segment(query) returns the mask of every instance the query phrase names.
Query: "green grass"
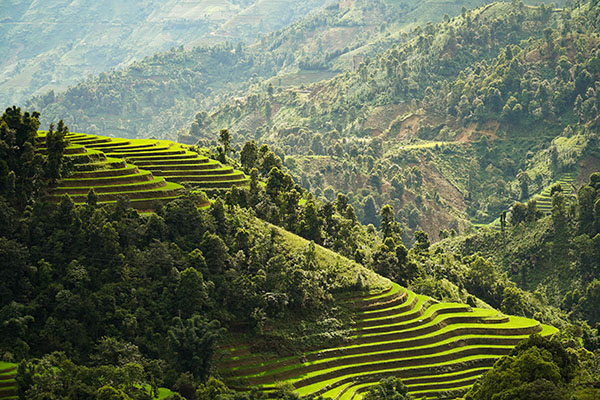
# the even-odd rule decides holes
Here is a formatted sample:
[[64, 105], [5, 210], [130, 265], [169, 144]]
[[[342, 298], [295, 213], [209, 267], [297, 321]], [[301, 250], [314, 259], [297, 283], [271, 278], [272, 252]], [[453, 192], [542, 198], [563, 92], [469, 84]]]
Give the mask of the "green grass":
[[0, 370], [3, 370], [16, 367], [18, 366], [17, 364], [1, 361], [0, 362]]

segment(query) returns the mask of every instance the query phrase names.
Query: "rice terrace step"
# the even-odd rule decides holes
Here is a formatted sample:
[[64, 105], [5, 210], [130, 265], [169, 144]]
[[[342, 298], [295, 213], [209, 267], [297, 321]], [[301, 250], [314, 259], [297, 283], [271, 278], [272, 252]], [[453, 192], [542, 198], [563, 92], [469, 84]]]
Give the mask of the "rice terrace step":
[[[130, 200], [133, 207], [143, 210], [149, 210], [154, 201], [170, 201], [184, 193], [183, 184], [199, 189], [229, 188], [239, 185], [248, 185], [249, 178], [243, 173], [192, 151], [186, 146], [167, 140], [143, 139], [122, 139], [77, 133], [71, 133], [66, 136], [69, 144], [64, 154], [73, 164], [73, 173], [63, 179], [49, 191], [49, 201], [59, 202], [63, 195], [69, 195], [76, 204], [86, 202], [88, 192], [93, 188], [97, 194], [99, 203], [104, 204], [115, 202], [120, 196]], [[38, 139], [43, 148], [46, 132], [39, 132]]]
[[17, 372], [17, 364], [5, 362], [0, 361], [0, 400], [9, 400], [18, 399], [17, 392], [16, 382], [15, 380]]
[[513, 347], [533, 333], [550, 336], [557, 332], [555, 328], [543, 325], [532, 319], [504, 315], [495, 310], [475, 308], [456, 303], [440, 303], [426, 296], [422, 296], [391, 282], [388, 290], [371, 296], [348, 298], [340, 301], [354, 311], [354, 335], [341, 346], [311, 351], [293, 356], [284, 357], [250, 352], [249, 347], [243, 345], [221, 351], [220, 372], [230, 386], [241, 389], [255, 387], [268, 393], [274, 390], [279, 382], [290, 383], [299, 395], [321, 395], [326, 399], [360, 400], [364, 393], [381, 379], [388, 376], [399, 376], [416, 398], [456, 398], [462, 396], [481, 375], [491, 368], [500, 357], [509, 353]]

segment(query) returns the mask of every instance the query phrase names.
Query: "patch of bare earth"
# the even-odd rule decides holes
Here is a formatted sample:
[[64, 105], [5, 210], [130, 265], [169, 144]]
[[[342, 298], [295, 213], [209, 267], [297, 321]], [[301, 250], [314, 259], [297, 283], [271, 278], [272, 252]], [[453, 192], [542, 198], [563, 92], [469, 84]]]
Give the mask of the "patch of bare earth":
[[369, 114], [364, 124], [364, 128], [372, 132], [373, 136], [377, 136], [387, 129], [394, 119], [408, 111], [408, 107], [404, 104], [396, 104], [392, 105], [374, 107]]
[[461, 212], [465, 212], [467, 208], [463, 195], [455, 186], [444, 177], [434, 165], [430, 164], [425, 164], [421, 166], [421, 173], [422, 171], [424, 181], [428, 183], [439, 195], [443, 199], [455, 209]]
[[419, 115], [413, 114], [404, 120], [401, 124], [401, 129], [396, 138], [405, 139], [416, 136], [420, 123], [423, 119], [423, 117]]
[[473, 141], [476, 132], [479, 137], [482, 135], [487, 136], [489, 140], [494, 140], [498, 138], [497, 134], [500, 124], [496, 121], [492, 121], [487, 123], [483, 127], [478, 129], [477, 123], [471, 123], [466, 127], [462, 129], [456, 140], [461, 143], [469, 143]]

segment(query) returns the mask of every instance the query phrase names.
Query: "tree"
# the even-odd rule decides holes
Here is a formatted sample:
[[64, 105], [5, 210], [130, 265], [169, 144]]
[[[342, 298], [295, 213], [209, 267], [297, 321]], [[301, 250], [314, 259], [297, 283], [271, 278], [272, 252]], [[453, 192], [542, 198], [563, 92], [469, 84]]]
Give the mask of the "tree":
[[240, 161], [245, 172], [249, 174], [251, 170], [257, 166], [258, 154], [258, 148], [255, 141], [251, 139], [251, 141], [246, 142], [242, 149], [240, 153]]
[[272, 169], [275, 168], [282, 169], [282, 163], [281, 158], [277, 156], [277, 155], [267, 148], [268, 151], [263, 155], [260, 163], [259, 170], [262, 176], [267, 176]]
[[422, 231], [417, 231], [413, 234], [415, 235], [415, 245], [414, 247], [417, 252], [422, 254], [425, 253], [429, 250], [430, 244], [429, 238], [426, 232]]
[[219, 133], [219, 141], [222, 145], [217, 147], [218, 160], [222, 163], [227, 163], [227, 157], [229, 153], [233, 150], [231, 146], [231, 135], [228, 129], [222, 129]]
[[91, 188], [88, 193], [87, 195], [86, 202], [89, 206], [94, 207], [96, 207], [98, 203], [98, 196], [95, 192], [94, 188]]
[[535, 199], [532, 199], [528, 201], [527, 206], [527, 211], [526, 220], [529, 222], [537, 221], [538, 217], [537, 203]]
[[189, 267], [180, 273], [180, 280], [175, 291], [175, 303], [183, 317], [191, 317], [192, 315], [200, 312], [208, 299], [206, 288], [202, 274], [194, 268]]
[[319, 215], [318, 209], [312, 200], [307, 202], [304, 208], [301, 219], [299, 223], [299, 228], [298, 232], [301, 236], [318, 244], [321, 244], [323, 239], [322, 236], [322, 221]]
[[513, 205], [511, 215], [511, 223], [515, 226], [522, 222], [527, 220], [528, 207], [525, 204], [518, 202]]
[[523, 316], [528, 315], [527, 311], [528, 309], [522, 290], [519, 289], [513, 286], [507, 286], [504, 290], [502, 297], [503, 297], [502, 302], [500, 307], [501, 311], [505, 313]]
[[504, 289], [501, 285], [501, 280], [492, 262], [489, 261], [479, 256], [475, 256], [469, 265], [469, 269], [465, 276], [465, 287], [469, 292], [496, 307], [500, 306]]
[[289, 190], [293, 185], [293, 181], [291, 177], [283, 172], [277, 167], [273, 167], [268, 175], [266, 186], [266, 193], [274, 200], [278, 197], [281, 192], [285, 190]]
[[219, 337], [224, 334], [225, 330], [218, 321], [214, 320], [209, 322], [197, 314], [188, 319], [184, 319], [177, 317], [173, 319], [171, 328], [168, 331], [168, 340], [171, 347], [176, 354], [177, 362], [176, 366], [177, 370], [184, 372], [189, 371], [201, 381], [205, 381], [208, 377], [210, 373], [216, 348], [216, 342]]
[[126, 393], [119, 389], [116, 389], [109, 385], [106, 385], [98, 389], [97, 394], [97, 400], [132, 400]]
[[521, 200], [527, 199], [529, 196], [529, 184], [531, 183], [531, 179], [527, 173], [525, 172], [520, 172], [517, 176], [518, 181], [519, 181], [521, 192]]
[[552, 217], [553, 235], [553, 248], [557, 256], [566, 256], [569, 238], [568, 235], [568, 221], [564, 196], [563, 196], [562, 192], [555, 192], [552, 198], [552, 209], [551, 213]]
[[55, 181], [61, 178], [61, 170], [62, 168], [64, 151], [67, 146], [67, 142], [65, 139], [66, 134], [68, 134], [68, 129], [60, 119], [56, 131], [54, 131], [54, 125], [51, 124], [46, 137], [46, 142], [48, 162], [47, 164], [46, 171], [47, 176], [50, 180]]
[[595, 233], [594, 224], [594, 203], [596, 195], [596, 191], [591, 186], [585, 185], [580, 188], [577, 193], [578, 207], [578, 230], [580, 234], [584, 234], [592, 235]]
[[504, 210], [501, 214], [500, 218], [501, 230], [504, 234], [504, 232], [506, 228], [506, 220], [507, 212], [505, 211]]
[[529, 339], [521, 343], [507, 356], [498, 361], [490, 371], [485, 374], [481, 381], [477, 382], [465, 396], [465, 400], [493, 400], [497, 399], [536, 400], [566, 400], [570, 398], [566, 389], [566, 385], [570, 380], [576, 369], [576, 361], [573, 356], [567, 353], [559, 342], [552, 342], [537, 335], [532, 335]]
[[389, 237], [395, 239], [401, 237], [402, 231], [399, 223], [395, 219], [393, 207], [389, 205], [385, 205], [380, 212], [380, 224], [384, 239]]
[[223, 147], [225, 153], [232, 151], [231, 144], [231, 135], [228, 129], [222, 129], [219, 133], [219, 141]]
[[378, 385], [373, 386], [363, 397], [364, 400], [409, 400], [414, 398], [408, 394], [408, 388], [402, 383], [401, 378], [392, 377], [394, 376], [381, 379]]
[[221, 237], [213, 233], [206, 231], [203, 236], [200, 249], [205, 257], [211, 274], [221, 274], [225, 269], [229, 260], [228, 248], [227, 246]]
[[366, 224], [372, 224], [377, 226], [379, 222], [378, 219], [375, 202], [372, 196], [369, 195], [366, 199], [364, 203], [363, 209], [364, 214], [363, 223]]

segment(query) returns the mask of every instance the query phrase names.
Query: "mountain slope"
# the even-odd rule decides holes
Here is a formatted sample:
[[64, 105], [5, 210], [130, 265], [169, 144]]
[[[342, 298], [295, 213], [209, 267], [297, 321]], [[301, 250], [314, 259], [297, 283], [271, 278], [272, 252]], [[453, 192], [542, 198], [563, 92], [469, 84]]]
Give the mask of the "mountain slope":
[[205, 0], [201, 1], [171, 0], [118, 1], [114, 0], [91, 1], [55, 0], [45, 1], [23, 0], [13, 0], [0, 4], [0, 34], [4, 39], [0, 45], [0, 53], [6, 55], [0, 62], [0, 96], [3, 107], [23, 102], [32, 95], [44, 93], [51, 89], [61, 91], [83, 79], [116, 67], [122, 67], [151, 54], [192, 43], [218, 43], [226, 40], [239, 41], [253, 41], [259, 34], [282, 28], [299, 17], [324, 6], [326, 2], [318, 0], [309, 0], [300, 2], [285, 0], [239, 0], [223, 1]]
[[[155, 55], [120, 71], [110, 72], [85, 81], [63, 93], [43, 94], [30, 100], [31, 106], [41, 111], [45, 123], [62, 117], [74, 130], [105, 135], [115, 134], [130, 137], [140, 135], [174, 139], [177, 132], [192, 121], [194, 115], [202, 111], [207, 112], [216, 105], [231, 101], [236, 95], [244, 93], [250, 84], [277, 76], [270, 81], [276, 86], [308, 83], [332, 77], [341, 70], [352, 70], [353, 64], [368, 56], [373, 56], [387, 49], [393, 44], [404, 39], [403, 33], [418, 24], [441, 20], [445, 13], [456, 15], [464, 5], [468, 7], [490, 3], [486, 0], [461, 0], [455, 3], [413, 0], [401, 3], [389, 0], [368, 1], [358, 0], [339, 2], [312, 14], [275, 33], [262, 36], [257, 42], [245, 48], [232, 45], [194, 48], [184, 52], [172, 51]], [[287, 3], [262, 1], [250, 8], [257, 13], [262, 13], [267, 4], [275, 8], [272, 13], [264, 13], [265, 19], [271, 15], [282, 18], [279, 6]], [[167, 95], [158, 96], [158, 90], [162, 90]]]
[[469, 226], [468, 222], [490, 222], [517, 200], [526, 198], [549, 185], [561, 173], [577, 173], [577, 165], [593, 152], [596, 141], [596, 84], [599, 74], [596, 66], [598, 33], [592, 22], [598, 7], [585, 4], [572, 10], [553, 10], [548, 7], [529, 7], [519, 3], [495, 3], [444, 22], [417, 30], [409, 38], [373, 59], [367, 59], [359, 69], [306, 88], [289, 88], [270, 95], [257, 86], [235, 107], [224, 105], [211, 116], [210, 124], [199, 136], [209, 137], [215, 129], [229, 127], [239, 140], [259, 138], [289, 155], [285, 163], [302, 184], [329, 198], [338, 191], [348, 194], [363, 223], [378, 223], [367, 210], [387, 203], [394, 205], [400, 220], [412, 230], [423, 229], [436, 238], [441, 229], [459, 230]]

